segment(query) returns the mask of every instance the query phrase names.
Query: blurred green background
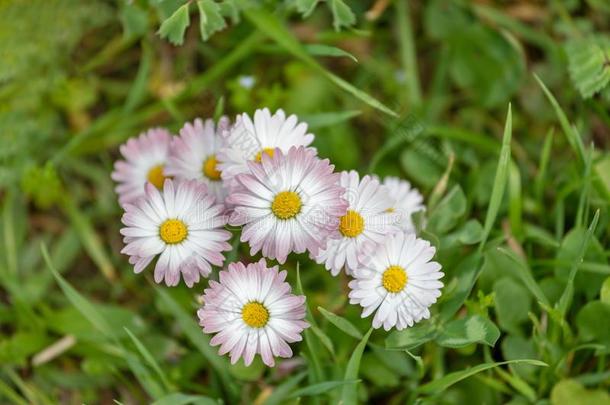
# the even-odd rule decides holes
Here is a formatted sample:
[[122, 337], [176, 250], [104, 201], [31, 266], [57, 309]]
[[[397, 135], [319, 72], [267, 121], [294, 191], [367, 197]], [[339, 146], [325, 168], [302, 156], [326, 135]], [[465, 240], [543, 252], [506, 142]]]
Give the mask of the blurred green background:
[[[609, 404], [610, 296], [610, 153], [610, 4], [605, 0], [502, 1], [402, 0], [193, 1], [157, 0], [146, 1], [0, 0], [0, 403], [217, 403], [332, 403], [345, 402], [458, 404], [466, 402], [494, 404]], [[422, 235], [437, 246], [446, 287], [432, 319], [404, 333], [374, 331], [366, 348], [357, 342], [370, 326], [370, 319], [360, 319], [358, 308], [347, 304], [347, 276], [335, 278], [303, 256], [287, 262], [290, 283], [297, 287], [296, 263], [315, 327], [307, 331], [304, 342], [295, 346], [296, 358], [266, 370], [258, 359], [250, 369], [217, 356], [196, 324], [195, 311], [206, 280], [191, 289], [155, 286], [148, 271], [136, 277], [121, 250], [120, 213], [110, 176], [121, 143], [149, 127], [162, 124], [176, 133], [186, 120], [252, 111], [261, 107], [281, 108], [309, 122], [320, 155], [331, 159], [338, 169], [408, 178], [426, 196], [428, 225]], [[494, 362], [518, 359], [541, 360], [547, 367], [520, 364], [498, 367]], [[229, 260], [249, 259], [246, 248], [236, 243]], [[512, 106], [512, 141], [504, 132], [509, 102]], [[483, 365], [477, 374], [452, 374]], [[504, 133], [504, 153], [511, 158], [499, 164]], [[361, 360], [351, 355], [364, 349]], [[319, 306], [341, 317], [319, 311]]]

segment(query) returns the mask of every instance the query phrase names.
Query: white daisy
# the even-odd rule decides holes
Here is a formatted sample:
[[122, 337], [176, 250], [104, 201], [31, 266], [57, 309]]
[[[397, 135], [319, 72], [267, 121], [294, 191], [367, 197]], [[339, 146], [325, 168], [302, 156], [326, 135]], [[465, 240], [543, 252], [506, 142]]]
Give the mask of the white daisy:
[[129, 262], [135, 265], [135, 273], [141, 272], [155, 257], [159, 256], [155, 266], [154, 275], [155, 282], [160, 283], [163, 279], [168, 286], [177, 286], [181, 274], [189, 288], [200, 279], [200, 275], [207, 277], [211, 271], [211, 264], [222, 267], [224, 260], [223, 251], [230, 250], [231, 246], [227, 241], [232, 234], [223, 228], [226, 223], [226, 218], [223, 214], [225, 207], [221, 204], [214, 204], [214, 196], [208, 193], [205, 184], [194, 180], [177, 182], [166, 179], [161, 192], [150, 183], [146, 184], [145, 197], [141, 198], [134, 204], [126, 204], [122, 222], [127, 226], [120, 230], [126, 245], [121, 252], [130, 256]]
[[349, 284], [351, 291], [349, 295], [350, 303], [363, 306], [362, 317], [367, 317], [377, 309], [372, 323], [374, 328], [384, 327], [386, 331], [394, 327], [400, 330], [413, 325], [423, 319], [428, 319], [430, 315], [429, 308], [441, 294], [442, 282], [438, 280], [443, 277], [440, 264], [431, 260], [435, 253], [435, 248], [427, 241], [418, 238], [411, 232], [400, 232], [386, 237], [384, 241], [373, 249], [369, 249], [370, 254], [360, 258], [360, 266], [351, 274], [354, 279]]
[[349, 205], [346, 214], [341, 217], [338, 225], [339, 237], [328, 239], [324, 248], [314, 257], [318, 264], [324, 263], [326, 268], [334, 276], [338, 275], [344, 265], [349, 275], [358, 265], [358, 256], [365, 243], [369, 242], [378, 243], [389, 233], [399, 232], [399, 228], [389, 210], [392, 206], [393, 202], [389, 196], [386, 188], [380, 185], [379, 181], [367, 175], [360, 180], [359, 175], [356, 171], [341, 172], [340, 185], [346, 189], [345, 196]]
[[133, 202], [144, 195], [144, 186], [148, 181], [158, 188], [162, 188], [166, 175], [164, 169], [169, 153], [169, 148], [172, 136], [165, 128], [153, 128], [135, 138], [131, 138], [124, 144], [120, 146], [120, 151], [125, 160], [116, 161], [111, 176], [118, 184], [115, 190], [119, 196], [119, 203], [122, 205]]
[[211, 281], [203, 296], [203, 306], [197, 311], [204, 333], [217, 333], [210, 341], [212, 346], [220, 345], [219, 354], [223, 355], [230, 352], [231, 363], [235, 363], [243, 356], [246, 367], [251, 364], [256, 353], [260, 354], [264, 363], [271, 367], [275, 364], [274, 357], [288, 358], [292, 356], [292, 350], [288, 344], [302, 340], [301, 332], [310, 325], [304, 320], [306, 314], [305, 297], [291, 294], [291, 287], [285, 280], [287, 271], [278, 271], [278, 266], [267, 268], [265, 259], [261, 259], [258, 263], [249, 264], [245, 266], [241, 263], [230, 263], [227, 271], [220, 271], [219, 282]]
[[221, 149], [218, 155], [219, 164], [218, 168], [221, 172], [223, 180], [227, 181], [230, 186], [234, 184], [233, 179], [237, 174], [250, 171], [247, 163], [253, 161], [260, 162], [262, 154], [272, 154], [278, 148], [285, 153], [293, 146], [308, 146], [314, 141], [314, 135], [307, 132], [307, 123], [299, 123], [296, 115], [286, 116], [283, 110], [279, 109], [272, 116], [268, 108], [255, 111], [253, 121], [246, 112], [237, 116], [234, 126], [223, 134], [226, 138], [225, 146]]
[[411, 186], [408, 181], [395, 177], [386, 177], [382, 183], [388, 190], [388, 192], [393, 201], [393, 205], [390, 209], [390, 212], [393, 213], [401, 229], [410, 232], [415, 232], [415, 228], [412, 217], [413, 214], [420, 211], [425, 211], [425, 207], [423, 204], [423, 197], [417, 189]]
[[203, 120], [197, 119], [192, 123], [186, 123], [180, 131], [180, 136], [173, 139], [171, 145], [169, 158], [165, 169], [166, 174], [180, 180], [189, 180], [194, 179], [202, 181], [207, 184], [209, 190], [215, 195], [218, 202], [223, 202], [226, 194], [221, 178], [221, 174], [217, 167], [217, 154], [223, 144], [223, 139], [220, 134], [228, 129], [230, 125], [228, 118], [224, 117], [219, 120], [217, 127], [212, 119]]
[[252, 256], [260, 250], [264, 256], [284, 263], [290, 252], [304, 253], [306, 250], [315, 255], [325, 245], [327, 237], [336, 230], [339, 218], [346, 213], [347, 203], [342, 196], [346, 190], [338, 184], [339, 174], [333, 172], [334, 166], [330, 164], [328, 159], [321, 160], [315, 156], [315, 152], [309, 149], [292, 147], [286, 154], [277, 149], [273, 155], [264, 154], [261, 163], [248, 162], [250, 173], [241, 173], [236, 176], [236, 184], [227, 200], [234, 210], [229, 220], [230, 225], [239, 226], [244, 225], [241, 236], [241, 242], [249, 242]]

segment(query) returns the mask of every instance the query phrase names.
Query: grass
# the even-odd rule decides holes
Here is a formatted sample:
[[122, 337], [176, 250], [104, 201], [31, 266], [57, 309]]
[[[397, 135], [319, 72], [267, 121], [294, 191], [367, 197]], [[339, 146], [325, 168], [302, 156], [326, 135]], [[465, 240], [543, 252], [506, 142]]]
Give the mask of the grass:
[[[172, 45], [158, 34], [160, 25], [186, 2], [35, 0], [26, 8], [15, 2], [0, 3], [0, 138], [0, 383], [0, 403], [33, 404], [73, 403], [238, 404], [412, 403], [453, 404], [478, 398], [481, 403], [610, 404], [609, 317], [610, 254], [609, 87], [585, 99], [566, 66], [571, 56], [564, 44], [574, 39], [607, 37], [610, 12], [603, 2], [485, 3], [444, 0], [387, 2], [341, 1], [283, 3], [274, 10], [250, 1], [222, 2], [227, 27], [218, 32], [202, 23], [199, 11], [217, 9], [187, 5], [190, 16], [181, 47]], [[264, 106], [298, 114], [316, 134], [315, 147], [339, 169], [404, 177], [424, 193], [427, 207], [421, 235], [434, 244], [445, 274], [443, 295], [433, 307], [431, 318], [403, 331], [374, 330], [347, 298], [347, 276], [334, 277], [305, 257], [291, 257], [285, 266], [292, 288], [307, 295], [309, 327], [302, 342], [293, 345], [294, 359], [268, 370], [258, 358], [249, 368], [219, 356], [197, 324], [195, 312], [207, 280], [192, 288], [155, 286], [149, 270], [136, 276], [121, 251], [120, 213], [109, 175], [121, 142], [152, 126], [166, 126], [176, 133], [186, 119], [250, 112]], [[230, 260], [250, 260], [247, 247], [235, 240]], [[207, 42], [200, 37], [200, 30], [210, 30]], [[355, 26], [343, 5], [356, 15]], [[254, 86], [243, 86], [243, 78], [252, 79]]]

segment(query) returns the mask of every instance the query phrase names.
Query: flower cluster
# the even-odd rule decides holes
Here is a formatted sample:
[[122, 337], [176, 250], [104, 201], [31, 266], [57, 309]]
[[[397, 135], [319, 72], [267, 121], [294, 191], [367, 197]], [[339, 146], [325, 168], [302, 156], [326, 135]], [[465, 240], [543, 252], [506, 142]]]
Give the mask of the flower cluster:
[[[402, 329], [430, 316], [429, 308], [440, 295], [442, 273], [440, 265], [432, 260], [436, 250], [430, 243], [417, 237], [412, 215], [425, 209], [422, 195], [405, 180], [388, 176], [382, 181], [373, 175], [360, 176], [356, 171], [336, 172], [328, 159], [322, 159], [311, 145], [314, 139], [306, 124], [280, 110], [273, 114], [267, 108], [255, 112], [253, 119], [246, 113], [238, 115], [233, 125], [225, 116], [218, 121], [197, 119], [192, 123], [186, 123], [176, 137], [164, 129], [156, 128], [127, 141], [120, 149], [124, 159], [116, 162], [112, 177], [117, 183], [116, 191], [124, 211], [122, 233], [125, 245], [123, 251], [138, 274], [154, 261], [154, 280], [174, 287], [183, 279], [188, 288], [212, 273], [212, 266], [223, 267], [232, 234], [227, 226], [240, 228], [240, 241], [249, 245], [251, 255], [258, 254], [284, 264], [291, 253], [306, 253], [335, 277], [343, 270], [351, 278], [349, 302], [363, 307], [362, 317], [373, 315], [373, 328]], [[293, 353], [288, 343], [301, 341], [301, 332], [307, 327], [305, 297], [292, 294], [284, 272], [262, 259], [255, 264], [230, 263], [203, 293], [203, 305], [198, 314], [204, 333], [215, 334], [210, 344], [220, 346], [220, 354], [229, 353], [233, 363], [242, 357], [248, 366], [259, 353], [265, 365], [274, 366], [274, 357], [290, 357]]]

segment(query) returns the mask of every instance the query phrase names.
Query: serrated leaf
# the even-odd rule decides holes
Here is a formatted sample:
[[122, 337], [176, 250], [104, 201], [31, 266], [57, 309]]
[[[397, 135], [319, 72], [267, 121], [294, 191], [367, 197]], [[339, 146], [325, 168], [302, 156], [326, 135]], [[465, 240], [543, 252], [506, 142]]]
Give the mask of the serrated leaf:
[[435, 341], [442, 346], [452, 348], [457, 348], [466, 346], [475, 343], [481, 343], [493, 347], [500, 336], [500, 332], [496, 325], [488, 319], [478, 315], [474, 315], [452, 321], [446, 324]]
[[162, 23], [158, 32], [161, 37], [166, 39], [174, 45], [182, 45], [184, 41], [184, 37], [186, 29], [190, 24], [189, 7], [190, 3], [187, 3], [180, 7], [168, 18]]
[[235, 24], [239, 23], [240, 19], [239, 8], [234, 0], [225, 0], [219, 4], [221, 14], [225, 17], [230, 18], [232, 23]]
[[363, 336], [359, 330], [348, 320], [329, 311], [319, 306], [318, 309], [323, 316], [330, 322], [342, 331], [347, 334], [355, 338], [360, 340]]
[[330, 6], [333, 17], [333, 25], [336, 31], [340, 31], [342, 27], [350, 27], [356, 23], [356, 18], [350, 7], [341, 0], [330, 0], [329, 6]]
[[309, 16], [314, 10], [320, 0], [296, 0], [296, 7], [298, 12], [301, 13], [304, 18]]
[[220, 6], [212, 0], [198, 0], [197, 3], [200, 15], [200, 33], [203, 41], [207, 41], [212, 34], [225, 28], [226, 27], [226, 23], [221, 13], [222, 13]]
[[568, 68], [572, 82], [579, 91], [583, 98], [589, 98], [604, 89], [610, 81], [610, 38], [598, 36], [591, 38], [582, 38], [570, 40], [566, 43], [565, 48], [568, 58]]

